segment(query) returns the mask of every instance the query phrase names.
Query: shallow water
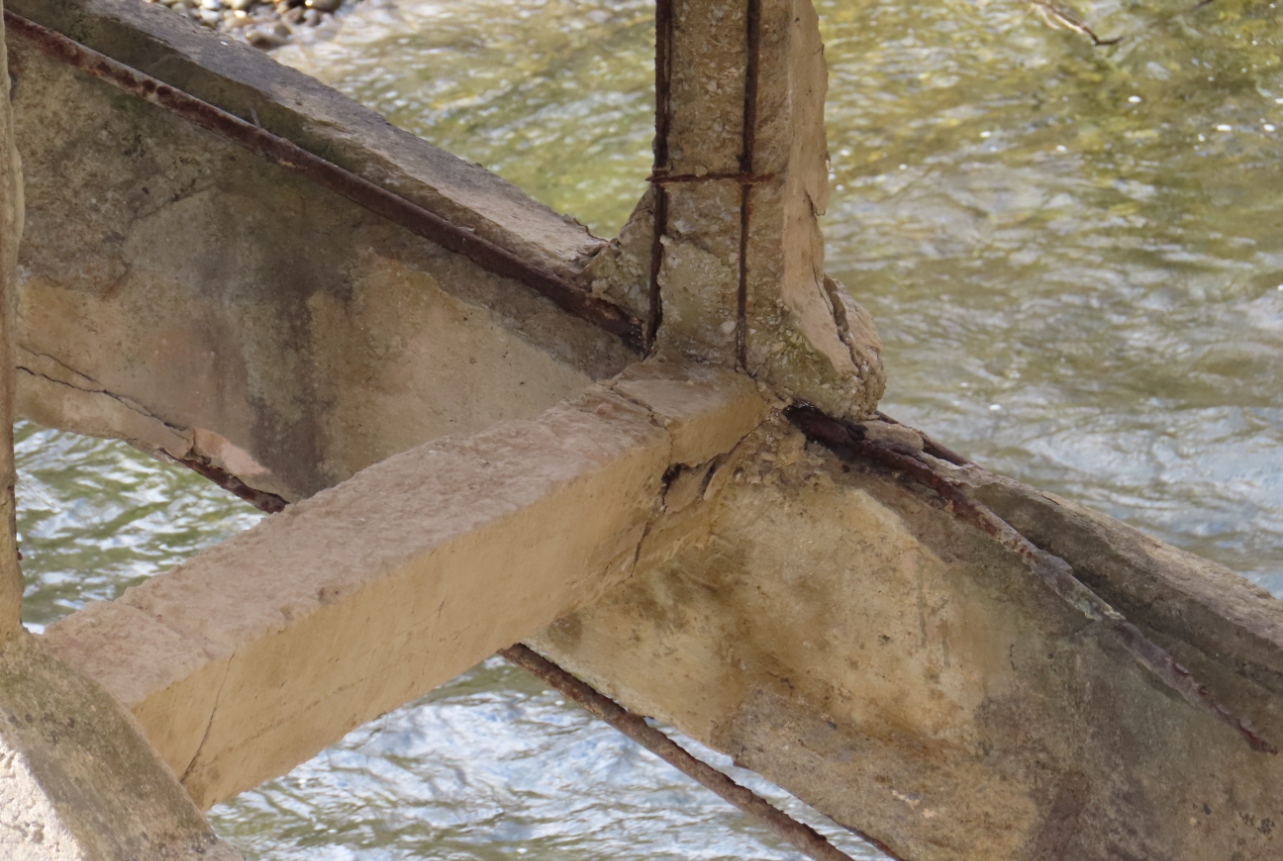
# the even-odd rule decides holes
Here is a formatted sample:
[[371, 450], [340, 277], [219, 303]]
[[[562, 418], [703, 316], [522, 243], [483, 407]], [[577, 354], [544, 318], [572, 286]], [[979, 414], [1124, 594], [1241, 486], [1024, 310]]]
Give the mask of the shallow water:
[[[1217, 1], [1191, 12], [1188, 2], [1078, 4], [1092, 31], [1118, 45], [1096, 48], [1082, 34], [1049, 28], [1025, 3], [820, 1], [831, 70], [829, 120], [834, 192], [826, 225], [830, 269], [873, 311], [884, 340], [891, 388], [883, 408], [991, 467], [1092, 506], [1218, 561], [1283, 595], [1283, 193], [1283, 41], [1273, 4]], [[458, 858], [793, 858], [720, 803], [512, 670], [490, 664], [370, 725], [292, 774], [215, 810], [215, 825], [253, 858], [361, 859]], [[289, 47], [279, 55], [386, 113], [395, 122], [506, 177], [609, 236], [625, 218], [650, 166], [652, 26], [650, 2], [580, 0], [364, 1], [333, 40]], [[22, 525], [33, 623], [54, 619], [89, 597], [107, 597], [257, 518], [240, 503], [189, 474], [161, 468], [119, 446], [26, 429], [20, 433]]]

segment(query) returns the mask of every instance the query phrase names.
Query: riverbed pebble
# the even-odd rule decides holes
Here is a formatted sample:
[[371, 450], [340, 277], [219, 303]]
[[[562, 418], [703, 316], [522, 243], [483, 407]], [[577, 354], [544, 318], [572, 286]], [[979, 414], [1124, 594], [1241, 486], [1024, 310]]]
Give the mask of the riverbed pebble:
[[257, 48], [270, 50], [281, 47], [291, 41], [295, 30], [301, 27], [316, 28], [331, 22], [345, 7], [349, 7], [358, 0], [145, 0], [170, 9], [208, 27], [245, 41]]

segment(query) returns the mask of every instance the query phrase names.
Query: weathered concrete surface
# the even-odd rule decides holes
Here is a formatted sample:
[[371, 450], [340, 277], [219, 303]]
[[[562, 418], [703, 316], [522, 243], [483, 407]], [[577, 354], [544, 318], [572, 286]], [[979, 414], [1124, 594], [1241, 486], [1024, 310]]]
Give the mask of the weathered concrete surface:
[[178, 782], [141, 734], [138, 725], [110, 694], [58, 661], [30, 635], [20, 634], [0, 649], [0, 856], [11, 861], [238, 861], [241, 855], [218, 839]]
[[23, 583], [16, 545], [13, 444], [13, 332], [16, 314], [16, 263], [24, 213], [20, 162], [14, 141], [4, 27], [0, 21], [0, 133], [0, 858], [15, 861], [239, 861], [241, 855], [215, 837], [207, 822], [122, 706], [106, 691], [57, 660], [21, 626]]
[[950, 472], [974, 488], [974, 495], [1039, 546], [1071, 562], [1085, 584], [1136, 623], [1218, 694], [1225, 705], [1238, 714], [1269, 712], [1283, 721], [1283, 655], [1283, 617], [1278, 600], [1225, 568], [1175, 548], [1097, 512], [971, 465]]
[[77, 41], [287, 139], [521, 255], [562, 273], [575, 274], [578, 260], [591, 254], [603, 244], [581, 225], [536, 202], [514, 186], [482, 168], [439, 149], [387, 123], [381, 116], [301, 73], [285, 67], [247, 45], [226, 40], [195, 23], [135, 0], [10, 0], [5, 6], [15, 13], [71, 36]]
[[[399, 456], [109, 605], [97, 605], [51, 629], [50, 642], [130, 705], [195, 797], [206, 804], [286, 769], [351, 727], [445, 679], [509, 641], [600, 596], [531, 640], [632, 707], [663, 717], [912, 859], [1275, 859], [1283, 789], [1277, 758], [1252, 752], [1230, 725], [1176, 697], [1105, 624], [1087, 619], [1031, 575], [1020, 557], [962, 522], [933, 493], [814, 448], [783, 424], [739, 442], [761, 418], [765, 404], [741, 377], [710, 375], [691, 387], [650, 366], [534, 421], [520, 420], [621, 367], [628, 353], [525, 292], [234, 149], [18, 48], [19, 105], [60, 93], [61, 109], [33, 115], [32, 140], [72, 140], [76, 149], [40, 149], [40, 231], [24, 296], [24, 408], [46, 421], [127, 437], [181, 459], [196, 457], [290, 498], [306, 495], [385, 455], [447, 432], [472, 433]], [[813, 401], [833, 415], [864, 416], [881, 393], [876, 332], [840, 286], [824, 278], [816, 214], [824, 209], [822, 55], [809, 2], [763, 0], [753, 21], [742, 4], [667, 2], [669, 61], [654, 186], [622, 237], [585, 270], [594, 292], [639, 310], [659, 287], [658, 347], [745, 368], [781, 395]], [[936, 466], [1075, 568], [1075, 572], [1193, 670], [1215, 697], [1275, 745], [1283, 738], [1280, 605], [1223, 573], [1093, 515], [974, 470]], [[129, 36], [130, 3], [22, 4], [194, 91], [376, 172], [387, 160], [339, 117], [292, 84], [278, 92], [261, 65], [248, 81], [205, 36]], [[525, 248], [572, 277], [583, 245], [546, 219], [458, 181], [459, 195], [406, 186], [507, 247]], [[893, 425], [865, 426], [867, 437], [930, 459], [919, 437]], [[57, 234], [72, 214], [83, 219], [77, 233]], [[700, 62], [718, 73], [700, 90]], [[87, 218], [71, 202], [95, 201]]]
[[[1138, 665], [1108, 628], [1081, 615], [1030, 574], [1024, 560], [952, 514], [933, 493], [866, 465], [844, 462], [777, 422], [742, 443], [724, 466], [707, 533], [680, 552], [526, 642], [635, 710], [663, 719], [780, 784], [835, 819], [869, 833], [912, 861], [1144, 859], [1275, 859], [1283, 852], [1283, 767], [1276, 756], [1253, 752], [1232, 727], [1181, 700]], [[1212, 693], [1275, 744], [1283, 739], [1283, 697], [1276, 686], [1283, 655], [1283, 606], [1237, 577], [1132, 533], [1097, 515], [1055, 516], [1044, 499], [1039, 517], [1083, 578], [1156, 599], [1136, 621], [1190, 664]], [[1027, 509], [1012, 501], [1010, 517]]]
[[[225, 471], [256, 489], [294, 500], [336, 483], [367, 465], [436, 436], [471, 433], [504, 419], [532, 416], [622, 368], [635, 357], [616, 337], [562, 313], [552, 302], [182, 120], [46, 57], [19, 37], [11, 38], [18, 140], [26, 154], [28, 228], [21, 259], [19, 412], [44, 424], [126, 439], [171, 457]], [[187, 85], [214, 87], [215, 72], [197, 73], [194, 58], [248, 76], [259, 86], [244, 108], [285, 125], [333, 158], [343, 156], [405, 194], [421, 192], [478, 235], [489, 229], [516, 253], [559, 257], [563, 269], [571, 266], [570, 232], [592, 248], [594, 240], [493, 177], [387, 127], [339, 96], [241, 46], [228, 46], [140, 3], [35, 4], [127, 54], [123, 25], [109, 16], [80, 20], [90, 9], [178, 30], [159, 71], [175, 72]], [[432, 176], [460, 192], [447, 203], [424, 190]], [[376, 167], [395, 156], [409, 165], [394, 175]], [[217, 93], [250, 99], [248, 82]], [[157, 47], [146, 30], [134, 34], [143, 46]]]
[[[23, 586], [16, 541], [16, 510], [14, 495], [16, 476], [13, 457], [13, 332], [16, 307], [16, 264], [17, 250], [22, 231], [22, 195], [21, 170], [14, 140], [11, 108], [7, 97], [0, 101], [0, 643], [17, 633], [21, 626], [21, 605]], [[7, 53], [0, 42], [0, 96], [9, 92]], [[0, 20], [0, 39], [5, 30]]]
[[640, 283], [659, 288], [645, 299], [659, 348], [743, 368], [784, 395], [806, 400], [837, 416], [863, 417], [872, 413], [885, 387], [878, 336], [871, 319], [842, 286], [823, 274], [823, 244], [817, 221], [827, 202], [827, 152], [822, 118], [827, 78], [816, 14], [809, 0], [764, 0], [759, 4], [665, 0], [659, 4], [656, 158], [652, 192], [641, 202], [619, 237], [587, 267], [594, 291], [637, 311], [642, 304]]
[[775, 178], [751, 187], [747, 204], [750, 214], [746, 259], [746, 366], [774, 387], [809, 401], [834, 416], [864, 417], [873, 411], [885, 388], [880, 341], [871, 316], [853, 300], [846, 288], [824, 274], [824, 245], [817, 219], [826, 209], [828, 197], [828, 156], [823, 119], [828, 80], [817, 16], [810, 0], [763, 0], [761, 13], [756, 126], [750, 171]]
[[[508, 421], [472, 437], [437, 441], [385, 460], [330, 491], [325, 491], [107, 604], [92, 605], [49, 628], [46, 639], [57, 654], [101, 683], [132, 711], [197, 803], [206, 807], [293, 767], [360, 724], [443, 683], [487, 656], [599, 597], [632, 573], [653, 516], [666, 502], [665, 480], [688, 464], [702, 472], [762, 421], [769, 409], [750, 380], [732, 372], [658, 362], [631, 369], [617, 381], [527, 421]], [[663, 544], [674, 552], [684, 544], [675, 536]]]

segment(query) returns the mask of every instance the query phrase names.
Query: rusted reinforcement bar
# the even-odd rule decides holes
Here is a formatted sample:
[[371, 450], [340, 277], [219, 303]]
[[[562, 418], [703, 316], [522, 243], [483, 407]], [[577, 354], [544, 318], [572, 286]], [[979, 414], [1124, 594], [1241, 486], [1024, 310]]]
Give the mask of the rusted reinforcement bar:
[[699, 183], [718, 181], [730, 181], [745, 185], [759, 184], [775, 180], [775, 174], [731, 173], [710, 172], [702, 174], [678, 174], [654, 173], [646, 178], [649, 183], [664, 184]]
[[[656, 13], [655, 91], [656, 95], [654, 153], [652, 177], [666, 176], [670, 166], [669, 139], [671, 124], [672, 60], [675, 26], [674, 0], [656, 0]], [[662, 295], [660, 280], [663, 258], [663, 237], [667, 230], [668, 193], [663, 184], [656, 182], [654, 189], [654, 218], [648, 291], [648, 312], [643, 339], [647, 353], [652, 349], [659, 329], [662, 324]]]
[[[761, 0], [748, 0], [746, 12], [746, 67], [741, 149], [739, 160], [741, 172], [748, 176], [754, 175], [759, 86], [761, 59]], [[747, 315], [748, 293], [748, 256], [752, 209], [752, 185], [744, 182], [740, 189], [740, 227], [735, 342], [737, 361], [741, 368], [748, 367], [748, 328]]]
[[[911, 429], [922, 438], [924, 444], [923, 451], [932, 456], [957, 466], [968, 466], [974, 464], [969, 459], [934, 440], [925, 433], [916, 429]], [[876, 418], [889, 424], [896, 425], [903, 424], [879, 410], [875, 412]]]
[[288, 503], [285, 499], [277, 495], [251, 487], [235, 475], [211, 463], [208, 459], [198, 456], [180, 459], [176, 461], [266, 513], [271, 514], [284, 510]]
[[[808, 856], [819, 861], [853, 861], [850, 856], [838, 849], [811, 827], [792, 818], [750, 790], [736, 783], [723, 773], [693, 756], [663, 733], [650, 725], [641, 717], [622, 707], [590, 686], [522, 644], [518, 644], [498, 652], [502, 657], [532, 674], [577, 703], [594, 716], [602, 720], [736, 807], [763, 822], [774, 832]], [[888, 848], [869, 836], [854, 832], [893, 858], [898, 858]]]
[[1277, 755], [1277, 747], [1254, 732], [1245, 721], [1226, 708], [1175, 659], [1077, 577], [1067, 561], [1038, 547], [985, 505], [974, 499], [964, 488], [936, 470], [927, 462], [865, 438], [861, 426], [833, 419], [811, 405], [797, 404], [787, 409], [786, 416], [810, 438], [821, 443], [847, 462], [866, 462], [894, 472], [932, 490], [941, 499], [946, 510], [980, 530], [1025, 559], [1030, 571], [1059, 597], [1088, 618], [1109, 628], [1135, 660], [1160, 682], [1196, 708], [1206, 711], [1235, 729], [1253, 751]]
[[7, 28], [27, 39], [40, 51], [164, 109], [251, 152], [312, 181], [450, 251], [461, 254], [488, 271], [518, 281], [548, 297], [565, 310], [616, 335], [636, 351], [643, 348], [643, 324], [614, 305], [591, 295], [543, 266], [531, 262], [461, 226], [249, 122], [82, 45], [57, 32], [6, 10], [3, 15]]

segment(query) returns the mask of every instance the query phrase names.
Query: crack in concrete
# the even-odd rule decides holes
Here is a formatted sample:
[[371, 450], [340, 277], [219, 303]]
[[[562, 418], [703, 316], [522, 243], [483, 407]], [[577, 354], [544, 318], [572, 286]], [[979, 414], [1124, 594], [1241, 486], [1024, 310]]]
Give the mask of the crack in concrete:
[[608, 387], [608, 391], [615, 396], [627, 402], [644, 410], [651, 425], [664, 433], [669, 445], [669, 455], [665, 458], [671, 462], [672, 448], [672, 434], [662, 422], [653, 408], [649, 405], [621, 391], [616, 387], [619, 381], [617, 381]]
[[1039, 547], [954, 480], [941, 473], [933, 462], [920, 454], [908, 454], [866, 438], [850, 424], [830, 418], [812, 407], [794, 406], [785, 414], [808, 437], [821, 443], [841, 459], [851, 461], [860, 459], [894, 470], [938, 495], [948, 513], [976, 528], [1023, 559], [1029, 569], [1050, 591], [1086, 618], [1112, 632], [1132, 659], [1163, 685], [1195, 708], [1203, 711], [1234, 728], [1253, 751], [1276, 755], [1279, 748], [1255, 733], [1248, 721], [1233, 713], [1167, 651], [1079, 578], [1068, 561]]
[[195, 752], [181, 776], [179, 780], [185, 786], [197, 765], [209, 739], [218, 709], [232, 664], [236, 656], [235, 651], [228, 659], [211, 707], [209, 718], [204, 732]]
[[101, 382], [73, 368], [52, 355], [35, 351], [20, 346], [19, 349], [36, 357], [47, 359], [77, 378], [83, 378], [97, 388], [88, 388], [77, 385], [72, 381], [59, 379], [21, 364], [16, 365], [16, 370], [23, 371], [33, 376], [40, 377], [55, 384], [62, 385], [89, 394], [100, 394], [117, 401], [127, 408], [143, 417], [157, 422], [180, 435], [188, 433], [190, 429], [173, 424], [148, 410], [142, 405], [127, 396], [119, 395], [109, 390]]
[[[54, 356], [33, 351], [23, 347], [23, 351], [31, 355], [49, 360], [72, 375], [72, 380], [60, 379], [20, 364], [16, 365], [16, 370], [57, 385], [90, 395], [102, 395], [119, 403], [127, 409], [148, 421], [152, 421], [176, 435], [182, 444], [177, 453], [158, 443], [151, 443], [123, 434], [119, 437], [129, 443], [143, 448], [158, 456], [186, 467], [267, 513], [277, 513], [285, 508], [288, 501], [276, 494], [254, 487], [239, 476], [218, 465], [210, 455], [198, 446], [192, 429], [173, 424], [151, 412], [133, 399], [113, 393], [95, 379], [72, 368]], [[76, 379], [85, 379], [96, 389], [75, 384]]]
[[846, 310], [838, 291], [842, 289], [835, 280], [827, 275], [822, 275], [819, 280], [822, 292], [827, 302], [839, 339], [846, 347], [851, 359], [851, 365], [863, 380], [866, 370], [862, 365], [857, 345], [850, 331]]

